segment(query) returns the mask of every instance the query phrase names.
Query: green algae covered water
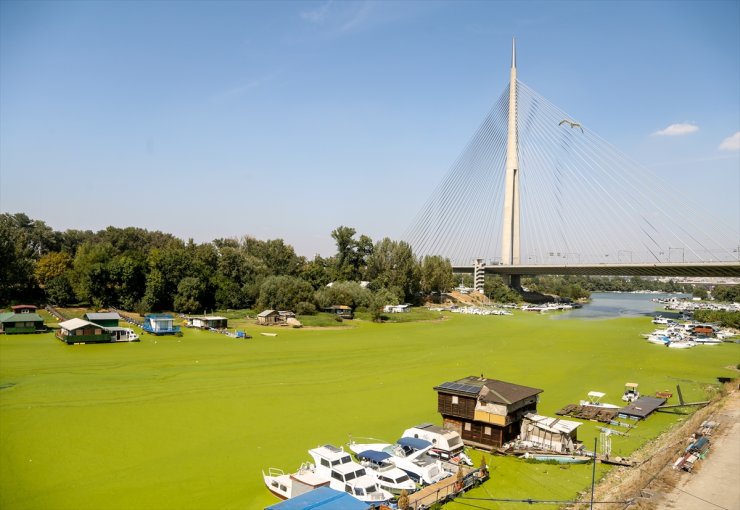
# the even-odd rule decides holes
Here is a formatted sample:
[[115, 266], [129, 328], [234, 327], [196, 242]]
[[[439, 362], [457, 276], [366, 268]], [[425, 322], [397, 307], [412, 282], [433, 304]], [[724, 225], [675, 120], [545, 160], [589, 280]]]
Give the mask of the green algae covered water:
[[[261, 336], [257, 327], [249, 331], [255, 338], [242, 341], [212, 333], [187, 330], [182, 338], [144, 335], [140, 343], [68, 346], [48, 334], [0, 336], [0, 509], [259, 509], [278, 501], [263, 486], [260, 470], [275, 466], [291, 472], [308, 459], [307, 450], [322, 443], [345, 444], [351, 435], [397, 439], [404, 429], [425, 421], [439, 423], [434, 384], [478, 374], [544, 389], [538, 410], [546, 415], [594, 390], [607, 392], [606, 402], [618, 403], [625, 381], [639, 382], [644, 393], [673, 388], [679, 382], [687, 400], [700, 400], [716, 390], [716, 377], [734, 375], [728, 367], [740, 361], [740, 346], [732, 344], [672, 351], [646, 342], [638, 334], [653, 329], [648, 317], [582, 321], [552, 321], [547, 316], [519, 313], [511, 317], [448, 316], [442, 321], [383, 325], [355, 321], [352, 328], [328, 330], [276, 330], [278, 337]], [[508, 498], [569, 498], [590, 484], [590, 465], [559, 469], [488, 456], [494, 477], [475, 495]], [[683, 417], [661, 413], [640, 424], [628, 438], [613, 439], [613, 453], [625, 455]], [[598, 430], [587, 422], [579, 430], [579, 437], [590, 447]], [[459, 502], [445, 508], [464, 508]]]

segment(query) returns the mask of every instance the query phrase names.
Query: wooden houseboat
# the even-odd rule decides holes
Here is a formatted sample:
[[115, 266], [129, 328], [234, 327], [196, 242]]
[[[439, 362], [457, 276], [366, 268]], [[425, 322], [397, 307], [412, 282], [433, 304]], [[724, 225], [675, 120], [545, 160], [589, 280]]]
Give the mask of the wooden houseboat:
[[146, 332], [157, 335], [163, 335], [176, 334], [180, 333], [180, 327], [174, 325], [174, 319], [172, 315], [168, 314], [145, 314], [144, 321], [142, 328]]
[[32, 306], [34, 313], [27, 310], [20, 312], [16, 311], [17, 307], [12, 307], [13, 311], [10, 312], [0, 313], [0, 332], [7, 334], [25, 334], [30, 333], [43, 332], [47, 330], [41, 317], [35, 313], [36, 308]]
[[519, 434], [523, 417], [528, 413], [536, 413], [539, 395], [544, 390], [482, 377], [470, 376], [456, 381], [446, 382], [434, 387], [438, 394], [438, 409], [443, 419], [443, 427], [459, 433], [466, 445], [492, 450], [515, 438]]
[[68, 344], [89, 343], [106, 343], [111, 342], [111, 333], [104, 327], [80, 318], [75, 318], [59, 323], [59, 330], [55, 333], [58, 339]]
[[111, 327], [111, 328], [118, 327], [121, 316], [116, 312], [89, 312], [84, 314], [82, 318], [83, 319], [96, 324], [102, 326], [106, 328]]

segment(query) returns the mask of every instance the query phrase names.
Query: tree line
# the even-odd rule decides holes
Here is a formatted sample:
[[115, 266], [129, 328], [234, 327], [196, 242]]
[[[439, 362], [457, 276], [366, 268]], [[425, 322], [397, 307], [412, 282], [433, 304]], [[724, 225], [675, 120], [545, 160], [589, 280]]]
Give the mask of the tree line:
[[140, 313], [165, 310], [187, 313], [201, 312], [206, 309], [290, 309], [304, 315], [334, 305], [347, 305], [354, 308], [379, 309], [384, 305], [416, 301], [419, 295], [445, 292], [455, 284], [450, 261], [438, 256], [416, 257], [408, 243], [387, 238], [374, 242], [366, 235], [357, 236], [355, 228], [340, 226], [330, 233], [337, 246], [337, 254], [325, 258], [317, 255], [312, 259], [297, 255], [292, 247], [281, 239], [259, 240], [251, 237], [219, 239], [204, 243], [186, 242], [170, 234], [133, 227], [121, 228], [111, 227], [97, 232], [76, 230], [56, 231], [41, 221], [32, 219], [22, 213], [0, 215], [0, 303], [41, 302], [57, 305], [84, 303], [97, 308], [111, 306]]

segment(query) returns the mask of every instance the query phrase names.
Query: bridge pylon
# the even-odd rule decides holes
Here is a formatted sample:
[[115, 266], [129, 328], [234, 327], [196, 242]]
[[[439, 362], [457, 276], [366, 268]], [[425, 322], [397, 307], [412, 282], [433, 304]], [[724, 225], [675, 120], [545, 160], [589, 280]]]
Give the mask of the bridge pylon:
[[485, 269], [486, 265], [483, 259], [476, 259], [474, 262], [474, 291], [479, 293], [484, 294], [485, 276]]

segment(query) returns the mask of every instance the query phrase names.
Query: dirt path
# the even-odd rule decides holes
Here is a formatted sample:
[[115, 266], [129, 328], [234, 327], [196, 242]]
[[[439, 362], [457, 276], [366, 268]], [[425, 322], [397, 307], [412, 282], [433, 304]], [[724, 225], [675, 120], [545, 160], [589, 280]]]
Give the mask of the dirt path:
[[712, 438], [712, 445], [708, 455], [693, 473], [681, 473], [677, 486], [658, 503], [658, 510], [715, 510], [719, 509], [740, 510], [740, 392], [736, 390], [712, 419], [720, 423], [719, 430]]

